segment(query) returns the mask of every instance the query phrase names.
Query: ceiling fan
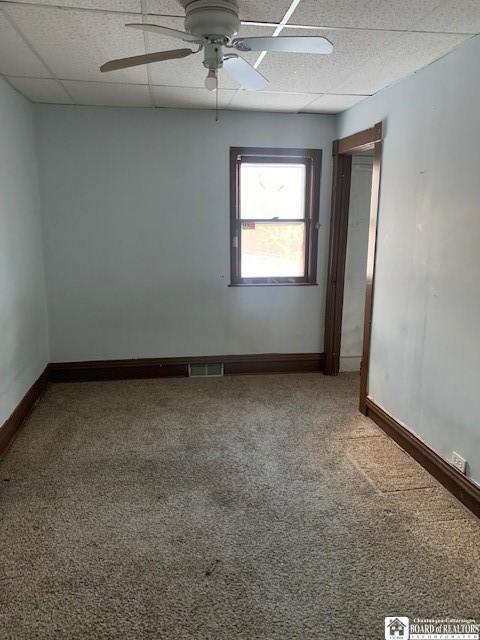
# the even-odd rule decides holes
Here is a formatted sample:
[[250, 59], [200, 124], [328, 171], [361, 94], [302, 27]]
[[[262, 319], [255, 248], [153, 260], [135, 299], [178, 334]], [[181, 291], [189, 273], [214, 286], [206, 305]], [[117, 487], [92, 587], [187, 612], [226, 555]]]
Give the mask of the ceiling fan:
[[237, 0], [183, 0], [186, 14], [185, 21], [185, 32], [158, 25], [142, 23], [125, 25], [129, 27], [177, 39], [199, 47], [195, 50], [187, 48], [159, 52], [113, 60], [99, 67], [102, 73], [150, 63], [183, 58], [203, 52], [204, 56], [203, 63], [208, 72], [205, 82], [205, 87], [212, 91], [218, 88], [218, 70], [222, 68], [244, 89], [252, 91], [264, 89], [268, 83], [267, 79], [247, 61], [235, 52], [260, 52], [264, 51], [318, 54], [330, 54], [333, 50], [333, 44], [325, 38], [305, 36], [295, 37], [235, 37], [240, 27], [239, 12]]

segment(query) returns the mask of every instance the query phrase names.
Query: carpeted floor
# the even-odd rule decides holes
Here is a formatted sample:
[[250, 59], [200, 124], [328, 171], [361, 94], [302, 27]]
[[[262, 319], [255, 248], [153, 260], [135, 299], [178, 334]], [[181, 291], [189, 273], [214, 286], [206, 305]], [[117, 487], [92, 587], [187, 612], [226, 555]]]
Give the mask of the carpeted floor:
[[357, 376], [350, 374], [331, 379], [318, 374], [65, 384], [52, 385], [0, 465], [0, 638], [5, 639], [155, 639], [208, 640], [383, 639], [385, 615], [420, 617], [480, 617], [480, 524], [476, 519], [367, 419], [357, 413]]

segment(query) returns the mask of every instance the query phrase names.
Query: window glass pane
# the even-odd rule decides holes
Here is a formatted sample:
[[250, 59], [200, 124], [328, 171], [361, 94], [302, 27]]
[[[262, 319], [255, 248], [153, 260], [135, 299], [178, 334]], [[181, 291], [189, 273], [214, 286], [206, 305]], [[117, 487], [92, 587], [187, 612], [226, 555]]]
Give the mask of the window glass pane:
[[245, 222], [241, 225], [241, 277], [245, 278], [266, 277], [305, 277], [305, 226], [304, 222], [286, 223], [273, 223]]
[[301, 219], [305, 217], [305, 187], [306, 173], [304, 164], [258, 163], [242, 163], [240, 169], [240, 218], [260, 218]]

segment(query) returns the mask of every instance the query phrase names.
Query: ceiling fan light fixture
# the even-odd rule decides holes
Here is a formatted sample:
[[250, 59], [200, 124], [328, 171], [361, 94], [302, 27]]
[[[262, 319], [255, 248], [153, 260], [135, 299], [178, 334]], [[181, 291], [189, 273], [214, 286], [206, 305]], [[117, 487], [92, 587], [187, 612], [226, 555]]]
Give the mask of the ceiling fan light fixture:
[[[204, 84], [207, 90], [212, 91], [218, 90], [217, 70], [222, 68], [238, 83], [243, 90], [252, 91], [264, 90], [269, 82], [256, 68], [266, 52], [315, 54], [331, 54], [334, 47], [329, 40], [321, 36], [261, 36], [233, 38], [240, 28], [238, 0], [181, 0], [185, 10], [185, 31], [149, 23], [127, 24], [128, 27], [183, 41], [198, 46], [196, 51], [188, 48], [144, 54], [110, 61], [101, 66], [101, 72], [114, 71], [135, 66], [182, 58], [203, 52], [203, 66], [209, 72]], [[245, 59], [235, 53], [224, 54], [225, 48], [242, 52], [256, 51], [263, 52], [254, 66]], [[299, 0], [293, 0], [292, 7], [297, 4]]]
[[207, 76], [205, 80], [205, 88], [210, 91], [215, 91], [218, 87], [218, 79], [216, 70], [212, 69], [210, 69]]

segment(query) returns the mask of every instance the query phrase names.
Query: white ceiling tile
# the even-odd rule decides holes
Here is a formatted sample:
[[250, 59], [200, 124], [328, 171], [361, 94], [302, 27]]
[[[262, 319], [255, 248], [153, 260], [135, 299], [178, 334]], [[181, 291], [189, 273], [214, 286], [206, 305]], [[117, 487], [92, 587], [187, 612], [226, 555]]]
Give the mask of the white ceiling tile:
[[442, 0], [437, 10], [431, 13], [415, 24], [415, 29], [436, 31], [465, 33], [480, 33], [480, 2], [477, 0]]
[[270, 22], [280, 22], [291, 5], [291, 0], [264, 0], [260, 2], [257, 0], [239, 0], [240, 18], [247, 21]]
[[61, 83], [53, 79], [25, 78], [15, 78], [9, 77], [8, 80], [12, 86], [13, 86], [25, 96], [34, 102], [43, 103], [66, 104], [72, 104], [72, 100], [61, 84]]
[[86, 9], [105, 10], [122, 12], [141, 12], [141, 0], [15, 0], [15, 2], [20, 3], [69, 7]]
[[423, 18], [435, 10], [441, 0], [320, 0], [302, 0], [290, 20], [291, 24], [360, 28], [383, 29], [411, 29]]
[[[258, 69], [270, 82], [268, 89], [274, 91], [280, 91], [306, 93], [335, 93], [334, 88], [343, 81], [350, 77], [363, 64], [382, 56], [378, 54], [383, 51], [394, 35], [390, 32], [378, 31], [369, 32], [352, 30], [324, 31], [295, 30], [289, 30], [287, 35], [318, 35], [326, 37], [331, 40], [334, 46], [334, 52], [329, 55], [273, 53], [267, 54]], [[343, 91], [337, 93], [371, 93], [367, 91]]]
[[[215, 93], [207, 91], [205, 88], [194, 88], [156, 86], [152, 87], [156, 107], [181, 108], [215, 109]], [[219, 108], [222, 109], [226, 107], [234, 94], [234, 90], [219, 90]]]
[[327, 94], [319, 97], [309, 104], [306, 105], [301, 111], [305, 113], [339, 113], [351, 107], [367, 97], [368, 96], [346, 95]]
[[387, 46], [383, 48], [382, 55], [372, 57], [367, 63], [352, 70], [350, 77], [333, 88], [336, 93], [354, 93], [371, 94], [411, 74], [445, 54], [460, 43], [466, 37], [458, 35], [414, 33], [397, 33]]
[[[36, 7], [28, 5], [8, 5], [8, 12], [20, 29], [53, 72], [59, 77], [64, 79], [105, 81], [106, 75], [99, 71], [100, 65], [111, 59], [137, 55], [145, 52], [143, 34], [137, 30], [125, 28], [125, 23], [139, 21], [138, 15], [132, 14], [109, 13], [59, 9], [51, 7]], [[145, 67], [134, 68], [108, 73], [108, 82], [147, 83], [147, 76]]]
[[161, 15], [180, 16], [184, 17], [185, 11], [182, 5], [179, 1], [175, 0], [146, 0], [146, 12]]
[[255, 92], [243, 91], [238, 91], [229, 105], [229, 109], [266, 111], [271, 112], [298, 112], [313, 99], [313, 96], [308, 94], [284, 93], [276, 93], [263, 91]]
[[65, 81], [65, 86], [74, 99], [76, 104], [87, 105], [131, 107], [148, 107], [152, 106], [149, 90], [147, 85], [112, 83], [86, 82], [78, 81]]
[[[150, 70], [153, 85], [193, 87], [203, 87], [207, 72], [203, 64], [203, 54], [202, 52], [187, 58], [151, 64]], [[147, 46], [149, 52], [168, 50], [189, 45], [176, 40], [155, 34], [147, 33]], [[251, 36], [256, 35], [270, 35], [274, 32], [272, 28], [254, 27], [242, 27], [242, 34]], [[225, 71], [219, 70], [219, 86], [234, 89], [238, 87], [237, 83], [229, 78]], [[177, 18], [165, 17], [161, 19], [161, 25], [176, 29], [183, 29], [183, 20]], [[241, 54], [252, 64], [256, 61], [258, 54]], [[146, 22], [153, 23], [160, 22], [149, 15]]]
[[48, 70], [31, 50], [7, 19], [3, 11], [0, 8], [0, 73], [7, 75], [20, 76], [27, 76], [31, 75], [43, 77], [50, 77]]

